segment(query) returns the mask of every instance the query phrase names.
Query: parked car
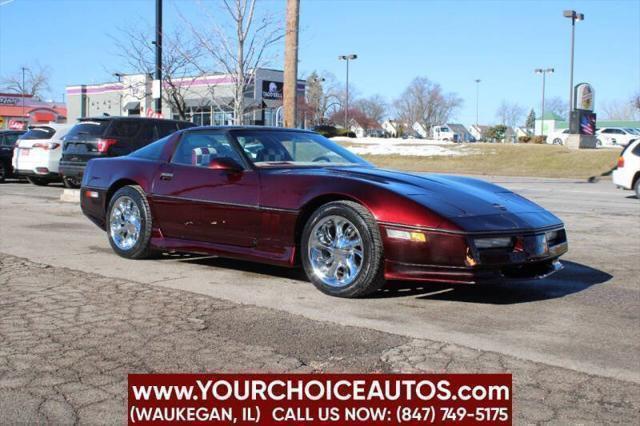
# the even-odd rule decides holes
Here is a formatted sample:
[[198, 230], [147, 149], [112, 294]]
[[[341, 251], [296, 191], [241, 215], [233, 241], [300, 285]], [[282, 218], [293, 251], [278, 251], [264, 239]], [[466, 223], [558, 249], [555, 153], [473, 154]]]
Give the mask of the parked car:
[[634, 190], [638, 199], [640, 200], [640, 140], [636, 140], [625, 147], [618, 158], [617, 167], [613, 172], [613, 183], [621, 188], [629, 190]]
[[598, 146], [626, 146], [630, 143], [640, 138], [639, 134], [636, 134], [635, 129], [612, 127], [600, 128], [596, 133]]
[[542, 278], [562, 268], [558, 258], [568, 250], [563, 221], [536, 204], [504, 188], [479, 180], [462, 176], [418, 175], [379, 169], [317, 133], [297, 129], [234, 127], [202, 127], [181, 131], [123, 157], [91, 160], [87, 165], [80, 195], [82, 212], [107, 233], [111, 247], [120, 256], [133, 259], [149, 257], [156, 251], [179, 251], [205, 253], [290, 267], [301, 264], [311, 282], [320, 290], [333, 296], [358, 297], [377, 291], [387, 279], [473, 284], [506, 280]]
[[71, 124], [58, 124], [53, 123], [45, 125], [30, 126], [27, 132], [20, 137], [14, 149], [13, 161], [12, 163], [15, 173], [21, 177], [26, 177], [32, 184], [39, 185], [46, 185], [51, 182], [60, 181], [59, 164], [62, 153], [62, 138], [65, 136], [72, 126]]
[[559, 130], [549, 133], [551, 134], [547, 135], [546, 141], [548, 144], [561, 145], [565, 145], [566, 141], [570, 134], [570, 129], [565, 129]]
[[16, 142], [21, 135], [25, 133], [25, 131], [9, 130], [0, 130], [0, 183], [4, 182], [6, 178], [16, 177], [13, 171], [12, 162], [13, 152]]
[[95, 118], [81, 118], [77, 124], [68, 132], [64, 139], [62, 156], [59, 169], [66, 187], [79, 187], [86, 164], [90, 159], [104, 157], [114, 157], [126, 155], [176, 131], [196, 126], [192, 122], [138, 117], [99, 117]]

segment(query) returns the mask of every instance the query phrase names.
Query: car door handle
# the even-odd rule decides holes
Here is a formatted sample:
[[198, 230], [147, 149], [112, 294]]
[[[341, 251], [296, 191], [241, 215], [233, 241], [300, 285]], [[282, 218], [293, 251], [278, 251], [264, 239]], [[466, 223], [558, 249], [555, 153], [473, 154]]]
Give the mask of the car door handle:
[[173, 173], [161, 173], [160, 175], [160, 179], [163, 180], [167, 181], [172, 180], [173, 176]]

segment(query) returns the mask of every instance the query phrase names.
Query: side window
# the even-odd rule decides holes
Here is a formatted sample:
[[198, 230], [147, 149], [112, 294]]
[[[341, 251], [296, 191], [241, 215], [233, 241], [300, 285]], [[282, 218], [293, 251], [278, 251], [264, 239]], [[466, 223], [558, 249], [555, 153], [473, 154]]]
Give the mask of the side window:
[[18, 134], [8, 134], [10, 135], [5, 135], [1, 142], [1, 145], [7, 147], [13, 147], [15, 144], [19, 136]]
[[171, 122], [162, 122], [157, 125], [158, 129], [159, 137], [163, 137], [171, 134], [177, 131], [177, 127], [175, 123]]
[[601, 131], [601, 133], [606, 134], [607, 134], [611, 133], [611, 129], [605, 129]]
[[133, 137], [137, 134], [141, 127], [141, 123], [137, 121], [121, 120], [116, 120], [113, 124], [110, 130], [110, 136], [115, 137]]
[[615, 129], [615, 133], [618, 134], [625, 134], [625, 132], [623, 130], [619, 129]]
[[243, 165], [241, 157], [231, 144], [227, 137], [221, 133], [199, 132], [192, 132], [184, 135], [180, 141], [172, 159], [172, 163], [200, 167], [208, 167], [212, 159], [225, 157], [230, 158]]

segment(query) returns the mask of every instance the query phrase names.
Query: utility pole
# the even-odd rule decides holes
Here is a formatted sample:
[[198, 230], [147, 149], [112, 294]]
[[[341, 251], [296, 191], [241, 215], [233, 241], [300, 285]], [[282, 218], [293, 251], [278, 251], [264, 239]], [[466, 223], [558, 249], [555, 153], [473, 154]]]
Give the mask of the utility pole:
[[569, 120], [571, 120], [571, 113], [574, 107], [573, 90], [574, 58], [575, 31], [575, 21], [584, 21], [584, 14], [576, 12], [575, 10], [566, 10], [562, 13], [564, 17], [571, 19], [571, 41], [570, 64], [570, 85], [569, 108]]
[[297, 87], [298, 61], [298, 42], [299, 20], [299, 0], [287, 0], [286, 21], [285, 48], [285, 57], [284, 80], [283, 95], [284, 117], [284, 127], [291, 128], [296, 127]]
[[[22, 114], [23, 120], [25, 116], [25, 96], [26, 92], [25, 87], [25, 72], [27, 69], [26, 67], [22, 67]], [[27, 122], [28, 124], [28, 119]]]
[[155, 79], [158, 83], [158, 97], [155, 101], [155, 113], [162, 113], [162, 0], [156, 0], [156, 37], [155, 41], [156, 51]]
[[475, 80], [476, 84], [476, 128], [478, 128], [479, 118], [479, 83], [481, 82], [480, 78]]

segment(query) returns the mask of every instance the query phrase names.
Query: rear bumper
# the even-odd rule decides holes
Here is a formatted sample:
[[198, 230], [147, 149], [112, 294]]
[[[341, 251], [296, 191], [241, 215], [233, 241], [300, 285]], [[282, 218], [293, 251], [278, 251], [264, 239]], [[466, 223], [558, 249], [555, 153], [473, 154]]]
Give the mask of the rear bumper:
[[86, 163], [60, 161], [59, 168], [59, 172], [61, 176], [77, 179], [79, 182], [82, 178], [83, 174], [86, 167]]
[[80, 190], [80, 204], [83, 214], [101, 229], [105, 230], [105, 219], [107, 189], [88, 187], [82, 187]]
[[47, 179], [54, 180], [60, 180], [60, 174], [56, 172], [50, 172], [40, 173], [36, 170], [23, 169], [19, 169], [15, 171], [16, 175], [20, 177], [34, 177]]
[[621, 187], [625, 189], [632, 189], [633, 173], [627, 172], [630, 168], [618, 168], [613, 171], [612, 176], [612, 180], [615, 185]]

